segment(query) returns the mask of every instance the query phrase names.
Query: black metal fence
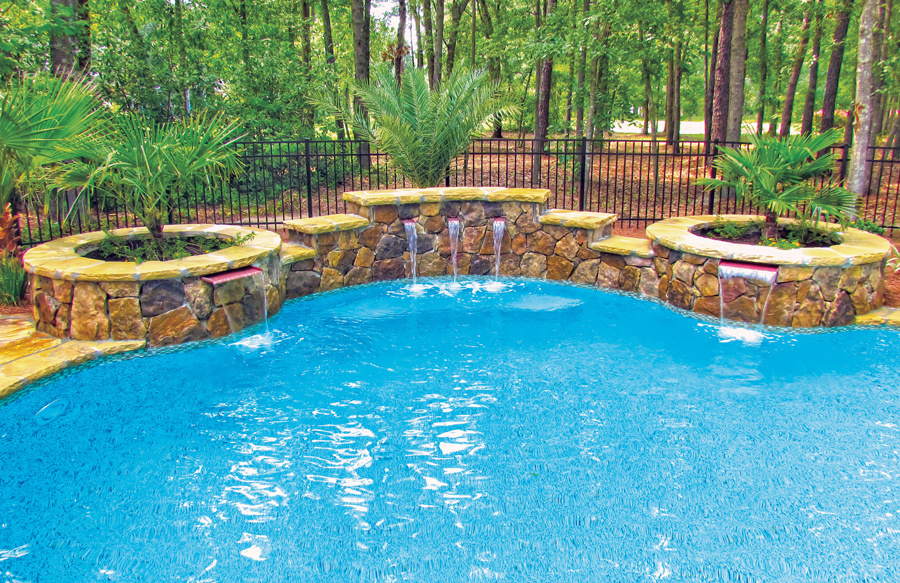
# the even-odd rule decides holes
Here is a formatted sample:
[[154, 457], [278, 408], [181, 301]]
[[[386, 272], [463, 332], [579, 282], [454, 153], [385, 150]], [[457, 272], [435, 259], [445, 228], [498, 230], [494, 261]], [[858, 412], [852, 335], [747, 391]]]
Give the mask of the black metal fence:
[[[743, 213], [753, 210], [723, 193], [706, 191], [696, 180], [710, 175], [715, 145], [684, 140], [674, 147], [660, 141], [560, 139], [546, 140], [542, 154], [535, 154], [533, 140], [501, 139], [476, 139], [467, 152], [451, 163], [445, 186], [547, 187], [551, 192], [551, 207], [617, 213], [620, 227], [640, 227], [665, 218], [681, 215]], [[356, 141], [305, 141], [249, 142], [242, 144], [245, 172], [240, 178], [209, 188], [199, 182], [182, 195], [173, 213], [173, 223], [222, 223], [276, 229], [286, 220], [346, 211], [341, 195], [346, 191], [404, 188], [410, 186], [382, 153], [370, 149], [368, 143]], [[73, 196], [57, 195], [49, 213], [43, 213], [43, 201], [32, 200], [20, 201], [24, 245], [32, 245], [61, 236], [90, 230], [136, 226], [136, 220], [110, 199], [96, 199], [72, 212]], [[860, 215], [886, 228], [891, 235], [899, 228], [896, 205], [900, 196], [900, 155], [887, 148], [873, 147], [868, 151], [872, 169], [867, 195], [860, 200]], [[844, 180], [849, 158], [849, 147], [839, 147], [833, 179]]]

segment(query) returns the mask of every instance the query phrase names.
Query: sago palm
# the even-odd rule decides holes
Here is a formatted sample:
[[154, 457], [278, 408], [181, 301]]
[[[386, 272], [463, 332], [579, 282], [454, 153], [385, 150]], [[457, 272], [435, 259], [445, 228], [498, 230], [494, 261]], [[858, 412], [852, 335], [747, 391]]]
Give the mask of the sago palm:
[[484, 131], [497, 115], [513, 115], [517, 108], [503, 102], [498, 95], [498, 84], [490, 80], [486, 72], [457, 68], [434, 90], [429, 89], [423, 69], [405, 69], [399, 85], [389, 67], [375, 67], [373, 82], [353, 85], [354, 92], [365, 105], [369, 115], [349, 111], [325, 97], [313, 98], [316, 104], [353, 126], [356, 136], [372, 143], [378, 150], [387, 154], [392, 164], [416, 187], [431, 187], [439, 185], [445, 177], [451, 161], [466, 150], [474, 136]]
[[42, 178], [42, 170], [65, 161], [95, 154], [97, 146], [107, 128], [102, 107], [94, 96], [93, 87], [88, 81], [75, 79], [65, 80], [50, 77], [31, 75], [0, 88], [0, 206], [3, 210], [3, 219], [0, 223], [0, 247], [7, 251], [15, 245], [14, 236], [8, 231], [17, 229], [17, 221], [8, 216], [9, 204], [16, 189], [25, 189], [29, 180]]
[[803, 221], [817, 221], [821, 218], [834, 218], [845, 226], [856, 210], [857, 196], [832, 182], [825, 182], [818, 188], [814, 183], [815, 178], [827, 176], [834, 169], [836, 157], [833, 153], [819, 154], [837, 143], [841, 132], [832, 131], [819, 135], [797, 135], [779, 139], [774, 137], [750, 135], [751, 148], [744, 150], [719, 146], [720, 153], [712, 164], [722, 173], [719, 179], [708, 178], [697, 181], [709, 189], [720, 188], [734, 189], [740, 199], [764, 210], [766, 221], [764, 236], [769, 239], [777, 239], [777, 218], [793, 212]]
[[161, 238], [163, 226], [170, 221], [172, 211], [187, 186], [197, 179], [209, 185], [214, 181], [237, 175], [242, 169], [234, 143], [243, 136], [238, 133], [240, 124], [235, 121], [229, 123], [220, 115], [209, 117], [203, 115], [193, 116], [179, 121], [161, 124], [133, 115], [124, 116], [118, 123], [117, 139], [108, 146], [108, 150], [98, 164], [69, 164], [57, 179], [59, 185], [87, 184], [84, 194], [95, 192], [112, 196], [123, 204], [128, 212], [134, 214], [155, 238]]

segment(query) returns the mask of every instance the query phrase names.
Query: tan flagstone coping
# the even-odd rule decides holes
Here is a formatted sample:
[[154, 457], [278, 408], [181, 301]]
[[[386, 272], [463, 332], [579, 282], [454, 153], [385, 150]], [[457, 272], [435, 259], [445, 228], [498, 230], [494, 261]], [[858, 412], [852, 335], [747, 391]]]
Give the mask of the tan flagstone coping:
[[297, 243], [286, 242], [282, 244], [280, 255], [282, 265], [287, 265], [304, 260], [313, 259], [316, 257], [316, 251], [313, 249]]
[[[785, 250], [762, 246], [737, 244], [710, 239], [693, 234], [692, 229], [707, 227], [719, 217], [708, 215], [700, 216], [671, 218], [649, 225], [645, 231], [652, 240], [665, 247], [702, 256], [753, 263], [777, 265], [840, 266], [865, 264], [882, 261], [890, 251], [890, 243], [882, 237], [863, 231], [851, 228], [840, 232], [844, 243], [825, 248], [810, 248]], [[764, 218], [745, 215], [721, 215], [723, 219], [741, 221]], [[781, 225], [792, 221], [788, 219], [779, 219]]]
[[436, 188], [359, 191], [344, 192], [343, 200], [363, 206], [390, 205], [468, 201], [510, 202], [540, 203], [544, 204], [549, 200], [550, 191], [546, 189], [535, 189], [492, 187], [440, 187]]
[[318, 234], [359, 229], [364, 228], [369, 226], [369, 220], [361, 216], [349, 214], [335, 214], [325, 216], [283, 221], [286, 229], [296, 231], [307, 234]]
[[883, 306], [870, 312], [856, 317], [856, 325], [879, 326], [885, 325], [890, 326], [900, 326], [900, 309], [886, 306]]
[[[27, 251], [24, 256], [25, 269], [30, 273], [52, 278], [73, 281], [95, 281], [118, 282], [142, 281], [206, 275], [250, 265], [271, 254], [280, 252], [282, 243], [279, 234], [261, 229], [223, 225], [169, 225], [164, 228], [164, 237], [177, 236], [182, 233], [214, 235], [225, 237], [245, 236], [254, 232], [254, 238], [244, 244], [201, 255], [168, 261], [127, 262], [103, 261], [82, 257], [78, 251], [87, 252], [106, 236], [100, 231], [70, 236], [39, 245]], [[142, 227], [112, 230], [114, 234], [130, 239], [148, 237], [148, 231]]]
[[551, 209], [544, 213], [539, 218], [540, 224], [555, 225], [572, 228], [581, 228], [591, 230], [598, 229], [615, 222], [616, 218], [615, 214], [556, 209]]
[[0, 319], [0, 399], [7, 397], [29, 384], [73, 366], [104, 356], [137, 350], [145, 347], [145, 341], [114, 341], [92, 342], [51, 338], [35, 331], [32, 322], [19, 316], [5, 316]]
[[635, 256], [643, 258], [652, 258], [654, 255], [651, 249], [651, 244], [648, 239], [636, 238], [616, 235], [593, 243], [589, 247], [595, 251], [626, 256]]

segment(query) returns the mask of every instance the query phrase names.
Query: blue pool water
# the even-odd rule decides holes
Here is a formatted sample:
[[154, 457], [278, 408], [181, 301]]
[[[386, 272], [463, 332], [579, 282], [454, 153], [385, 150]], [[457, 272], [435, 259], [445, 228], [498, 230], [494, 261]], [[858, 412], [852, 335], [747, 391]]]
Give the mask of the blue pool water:
[[270, 324], [273, 343], [266, 345], [253, 329], [241, 338], [81, 368], [0, 405], [0, 580], [23, 582], [415, 582], [900, 581], [900, 453], [900, 397], [897, 386], [898, 334], [887, 330], [849, 330], [818, 334], [734, 333], [645, 301], [590, 289], [540, 282], [509, 282], [498, 292], [470, 282], [458, 292], [434, 282], [415, 292], [404, 282], [355, 288], [289, 303]]

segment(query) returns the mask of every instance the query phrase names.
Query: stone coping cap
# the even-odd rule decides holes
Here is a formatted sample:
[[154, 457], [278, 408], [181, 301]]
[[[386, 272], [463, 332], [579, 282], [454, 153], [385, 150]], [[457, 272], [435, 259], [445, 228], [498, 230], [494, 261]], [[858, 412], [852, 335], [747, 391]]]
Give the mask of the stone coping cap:
[[651, 242], [647, 239], [628, 237], [615, 235], [608, 238], [591, 243], [590, 248], [595, 251], [625, 256], [635, 256], [643, 258], [652, 258], [654, 255], [651, 248]]
[[353, 230], [368, 227], [370, 224], [368, 219], [357, 215], [347, 214], [334, 214], [324, 216], [284, 221], [284, 225], [287, 230], [300, 232], [307, 234], [317, 234]]
[[[785, 250], [770, 247], [732, 243], [705, 238], [694, 234], [692, 229], [709, 227], [719, 217], [710, 215], [671, 218], [647, 226], [646, 233], [653, 241], [667, 248], [702, 256], [761, 264], [820, 266], [843, 266], [865, 264], [882, 261], [890, 251], [891, 243], [882, 237], [863, 231], [851, 228], [840, 232], [844, 243], [825, 248], [805, 248]], [[722, 219], [739, 221], [760, 220], [765, 218], [751, 215], [721, 215]], [[779, 219], [780, 225], [795, 222], [791, 219]]]
[[440, 187], [434, 188], [361, 191], [344, 192], [343, 200], [363, 206], [390, 205], [468, 201], [510, 202], [540, 203], [544, 204], [549, 200], [550, 191], [545, 189], [507, 188], [501, 187]]
[[287, 242], [282, 244], [280, 255], [282, 265], [288, 265], [300, 261], [311, 259], [315, 259], [316, 253], [314, 249], [305, 246], [298, 243]]
[[540, 224], [553, 225], [574, 228], [581, 228], [591, 230], [597, 229], [615, 222], [617, 215], [606, 213], [580, 211], [557, 209], [550, 209], [539, 217]]
[[[251, 233], [256, 234], [252, 240], [244, 244], [201, 255], [167, 261], [148, 261], [140, 263], [120, 261], [103, 261], [81, 257], [79, 250], [92, 246], [104, 238], [107, 233], [98, 231], [66, 237], [36, 246], [25, 253], [23, 261], [26, 270], [30, 273], [51, 278], [71, 281], [116, 282], [144, 281], [206, 275], [247, 266], [273, 253], [280, 253], [281, 239], [278, 234], [261, 229], [223, 225], [202, 224], [198, 225], [169, 225], [164, 228], [164, 237], [178, 236], [182, 233], [216, 235], [223, 237], [245, 236]], [[150, 234], [145, 227], [137, 227], [112, 230], [113, 234], [129, 239], [145, 238]]]
[[900, 326], [900, 309], [886, 306], [883, 306], [874, 310], [856, 317], [855, 324], [863, 326]]

